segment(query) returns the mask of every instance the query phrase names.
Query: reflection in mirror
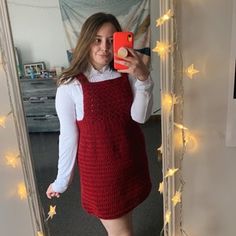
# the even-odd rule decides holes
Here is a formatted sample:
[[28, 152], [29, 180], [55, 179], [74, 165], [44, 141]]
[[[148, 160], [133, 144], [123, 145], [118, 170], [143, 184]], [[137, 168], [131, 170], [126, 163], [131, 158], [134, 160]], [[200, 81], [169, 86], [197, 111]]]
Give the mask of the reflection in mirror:
[[[46, 216], [50, 205], [56, 205], [57, 214], [46, 222], [51, 235], [63, 236], [68, 235], [105, 235], [105, 230], [98, 220], [85, 212], [81, 206], [80, 175], [76, 167], [74, 171], [74, 178], [67, 191], [62, 194], [60, 198], [48, 200], [45, 193], [49, 184], [55, 180], [57, 174], [57, 170], [59, 135], [59, 123], [55, 108], [55, 96], [57, 88], [56, 83], [58, 73], [64, 68], [69, 67], [70, 51], [73, 46], [74, 35], [70, 38], [68, 35], [69, 29], [64, 30], [59, 3], [66, 3], [75, 10], [74, 6], [69, 4], [70, 1], [46, 0], [36, 4], [35, 1], [29, 0], [20, 1], [16, 0], [12, 1], [8, 0], [8, 5], [15, 49], [19, 80], [30, 139], [30, 143], [33, 157], [38, 188], [42, 205], [42, 210]], [[146, 235], [157, 235], [161, 230], [163, 225], [162, 198], [158, 191], [158, 185], [162, 178], [161, 163], [157, 161], [156, 150], [161, 144], [161, 129], [159, 116], [154, 116], [154, 112], [160, 105], [156, 100], [160, 101], [154, 96], [153, 116], [146, 123], [140, 126], [145, 136], [152, 186], [152, 190], [147, 199], [134, 210], [133, 215], [135, 234], [139, 236]], [[143, 4], [146, 8], [140, 10], [151, 11], [151, 23], [156, 21], [158, 9], [158, 4], [154, 0], [150, 1], [151, 7], [147, 4]], [[158, 82], [159, 78], [159, 73], [157, 68], [153, 66], [156, 62], [153, 56], [151, 64], [153, 68], [151, 75], [155, 83], [154, 94], [159, 94]], [[134, 0], [136, 1], [118, 1], [121, 7], [123, 2], [130, 8], [129, 12], [137, 11], [138, 3], [147, 1]], [[104, 11], [108, 11], [116, 1], [103, 1], [111, 6], [104, 5]], [[94, 8], [94, 1], [77, 1], [82, 3], [80, 10], [91, 2]], [[82, 16], [82, 24], [89, 14], [88, 14], [85, 7]], [[151, 44], [155, 44], [155, 39], [151, 39]], [[73, 30], [76, 34], [78, 30], [73, 28]], [[98, 6], [97, 11], [102, 11]], [[99, 1], [96, 1], [99, 7]]]

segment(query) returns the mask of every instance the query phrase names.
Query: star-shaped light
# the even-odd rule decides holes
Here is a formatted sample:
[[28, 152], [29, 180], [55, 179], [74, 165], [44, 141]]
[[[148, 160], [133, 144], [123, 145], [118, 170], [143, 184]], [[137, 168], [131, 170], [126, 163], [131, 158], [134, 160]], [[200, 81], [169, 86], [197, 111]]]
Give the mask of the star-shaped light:
[[168, 12], [158, 19], [156, 21], [156, 27], [160, 26], [160, 25], [164, 24], [164, 22], [168, 20], [172, 17], [173, 17], [174, 14], [172, 10], [170, 9], [169, 8]]
[[174, 206], [175, 206], [179, 203], [181, 202], [181, 192], [180, 191], [176, 191], [175, 195], [172, 197], [172, 201]]
[[188, 130], [188, 128], [184, 126], [183, 125], [178, 123], [174, 123], [175, 126], [180, 129], [187, 130]]
[[44, 236], [43, 232], [42, 231], [38, 231], [37, 234], [37, 236]]
[[161, 161], [162, 159], [163, 150], [163, 146], [162, 145], [158, 148], [157, 149], [157, 153], [158, 161]]
[[19, 155], [15, 156], [17, 155], [11, 154], [6, 154], [5, 159], [5, 161], [6, 165], [10, 166], [14, 168], [16, 168], [19, 164]]
[[7, 117], [5, 116], [0, 116], [0, 127], [5, 128], [5, 125]]
[[50, 209], [48, 213], [48, 216], [47, 221], [50, 217], [51, 219], [55, 216], [53, 215], [56, 215], [56, 205], [54, 206], [50, 205]]
[[191, 79], [193, 79], [193, 76], [198, 73], [200, 72], [196, 69], [195, 69], [193, 64], [191, 64], [185, 71], [186, 75]]
[[159, 185], [159, 189], [157, 190], [161, 193], [159, 194], [163, 194], [164, 188], [164, 182], [162, 181]]
[[170, 52], [171, 45], [170, 45], [166, 43], [157, 41], [156, 43], [156, 47], [153, 49], [151, 50], [158, 53], [160, 57], [162, 57], [169, 52]]
[[165, 225], [170, 222], [171, 212], [172, 211], [168, 210], [167, 211], [165, 215]]
[[162, 145], [156, 150], [159, 151], [162, 155], [163, 151], [163, 146]]
[[19, 196], [21, 200], [23, 200], [27, 198], [27, 193], [25, 184], [22, 182], [18, 184], [18, 192], [17, 190], [18, 196]]
[[169, 169], [166, 173], [165, 178], [172, 176], [180, 169], [176, 168], [172, 168], [174, 169]]
[[179, 99], [179, 97], [177, 97], [174, 93], [173, 95], [168, 93], [164, 93], [162, 97], [162, 106], [166, 112], [170, 112], [171, 109], [173, 105], [177, 104]]
[[167, 93], [165, 94], [163, 94], [162, 99], [162, 106], [166, 112], [170, 112], [171, 108], [173, 104], [172, 95], [171, 95]]

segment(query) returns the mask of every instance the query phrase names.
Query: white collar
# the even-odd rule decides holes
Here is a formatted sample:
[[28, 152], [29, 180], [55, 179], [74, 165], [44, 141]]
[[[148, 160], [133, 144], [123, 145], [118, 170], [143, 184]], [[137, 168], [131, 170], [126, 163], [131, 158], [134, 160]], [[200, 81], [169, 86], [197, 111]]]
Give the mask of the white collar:
[[90, 76], [97, 75], [109, 72], [111, 72], [111, 70], [110, 65], [106, 65], [101, 69], [99, 70], [95, 69], [91, 64], [88, 70], [88, 73]]
[[113, 79], [116, 78], [120, 77], [120, 73], [113, 70], [112, 69], [109, 64], [105, 66], [100, 70], [95, 69], [92, 65], [90, 65], [87, 71], [84, 73], [86, 77], [87, 77], [89, 81], [94, 82], [105, 80]]

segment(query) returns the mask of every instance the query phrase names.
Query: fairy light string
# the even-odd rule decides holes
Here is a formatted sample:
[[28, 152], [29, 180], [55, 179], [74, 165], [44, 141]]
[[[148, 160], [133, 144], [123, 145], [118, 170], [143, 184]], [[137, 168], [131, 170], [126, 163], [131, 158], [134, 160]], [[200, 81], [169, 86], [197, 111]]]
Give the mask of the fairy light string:
[[[179, 222], [179, 228], [181, 235], [189, 236], [183, 228], [183, 211], [182, 194], [184, 190], [185, 181], [182, 174], [182, 164], [187, 148], [189, 142], [192, 141], [192, 136], [189, 129], [183, 125], [184, 92], [183, 81], [184, 75], [192, 80], [199, 71], [192, 64], [183, 70], [183, 62], [179, 39], [179, 35], [181, 34], [179, 22], [177, 23], [178, 15], [179, 11], [176, 0], [169, 0], [172, 4], [173, 9], [169, 9], [163, 16], [156, 20], [156, 27], [161, 27], [171, 19], [173, 24], [173, 40], [170, 45], [165, 42], [161, 42], [157, 41], [157, 44], [153, 51], [158, 53], [162, 60], [164, 60], [167, 53], [172, 53], [173, 61], [173, 83], [171, 86], [171, 93], [162, 93], [162, 107], [167, 115], [167, 119], [171, 122], [174, 116], [174, 136], [178, 136], [178, 145], [174, 142], [173, 144], [169, 141], [172, 134], [172, 128], [169, 126], [167, 130], [167, 142], [165, 148], [168, 150], [164, 150], [162, 145], [157, 149], [159, 156], [163, 154], [166, 159], [165, 162], [168, 167], [165, 173], [163, 173], [163, 182], [160, 183], [158, 191], [162, 194], [165, 193], [165, 187], [168, 188], [168, 183], [167, 179], [175, 177], [177, 183], [176, 187], [177, 189], [171, 199], [173, 205], [169, 206], [167, 202], [164, 203], [170, 207], [166, 209], [164, 219], [164, 225], [160, 235], [169, 235], [168, 227], [167, 226], [171, 221], [172, 210], [178, 206], [180, 219]], [[174, 168], [172, 163], [170, 163], [168, 155], [171, 153], [172, 148], [174, 148]], [[174, 50], [170, 50], [171, 47]]]
[[[168, 115], [172, 113], [173, 104], [172, 101], [171, 94], [166, 93], [166, 91], [163, 91], [163, 81], [161, 81], [162, 85], [161, 86], [162, 90], [161, 94], [162, 104], [162, 116], [164, 119], [168, 119], [170, 121], [165, 121], [162, 125], [162, 130], [166, 123], [171, 123], [171, 117], [172, 116]], [[163, 198], [164, 204], [164, 224], [163, 229], [162, 229], [160, 234], [164, 233], [164, 231], [167, 233], [166, 229], [165, 231], [166, 225], [170, 223], [171, 217], [171, 211], [166, 207], [169, 205], [168, 201], [168, 197], [166, 192], [165, 189], [166, 187], [168, 190], [168, 185], [169, 181], [167, 178], [163, 178], [163, 180], [161, 184], [160, 182], [159, 189], [160, 193], [164, 194]], [[162, 62], [168, 57], [168, 54], [173, 52], [173, 50], [172, 45], [168, 43], [170, 42], [165, 42], [160, 40], [156, 42], [156, 46], [152, 51], [157, 53], [159, 55]], [[162, 144], [160, 149], [158, 153], [163, 157], [169, 156], [169, 153], [171, 153], [170, 144], [170, 133], [168, 129], [167, 133], [167, 137], [165, 139], [165, 147], [164, 149]], [[166, 174], [165, 172], [166, 166], [170, 167], [169, 159], [168, 158], [164, 160], [163, 165], [163, 176], [167, 175]], [[164, 24], [164, 23], [168, 22], [168, 20], [164, 21], [164, 16], [161, 16], [160, 18], [156, 20], [157, 24], [157, 27]], [[162, 8], [164, 4], [160, 2], [160, 6], [162, 12]], [[163, 35], [164, 31], [160, 27], [161, 35]], [[171, 128], [167, 125], [166, 129]], [[164, 139], [163, 135], [162, 134], [162, 139]], [[165, 92], [165, 94], [162, 93]], [[172, 16], [174, 15], [173, 13]]]
[[[175, 16], [173, 19], [173, 28], [175, 40], [176, 44], [175, 43], [174, 64], [174, 90], [176, 95], [180, 98], [181, 102], [175, 105], [174, 111], [175, 115], [174, 122], [177, 123], [183, 124], [184, 118], [183, 116], [184, 112], [184, 91], [183, 80], [184, 74], [183, 69], [183, 62], [181, 45], [180, 41], [181, 29], [181, 23], [179, 20], [177, 23], [177, 19], [180, 19], [180, 9], [178, 8], [179, 4], [176, 0], [173, 0], [173, 5], [176, 18]], [[180, 233], [182, 235], [189, 236], [183, 228], [183, 207], [182, 194], [184, 190], [185, 183], [186, 183], [183, 177], [182, 172], [182, 165], [184, 157], [186, 151], [185, 138], [185, 129], [181, 129], [182, 147], [178, 148], [179, 149], [175, 148], [175, 158], [179, 169], [178, 176], [179, 186], [179, 190], [181, 194], [180, 201], [178, 204], [179, 214], [180, 219], [179, 220]]]

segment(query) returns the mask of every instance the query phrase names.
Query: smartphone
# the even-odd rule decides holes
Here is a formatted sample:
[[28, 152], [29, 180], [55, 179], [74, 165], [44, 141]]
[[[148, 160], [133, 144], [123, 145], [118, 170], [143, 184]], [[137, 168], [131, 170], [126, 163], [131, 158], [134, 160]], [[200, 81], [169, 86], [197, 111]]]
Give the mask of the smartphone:
[[[130, 53], [124, 48], [133, 48], [134, 38], [133, 33], [131, 32], [115, 32], [113, 35], [113, 53], [118, 55], [118, 57], [116, 56], [113, 57], [116, 58], [120, 60], [122, 60], [122, 57], [125, 57], [130, 55]], [[118, 70], [127, 69], [128, 67], [114, 62], [114, 68]]]

